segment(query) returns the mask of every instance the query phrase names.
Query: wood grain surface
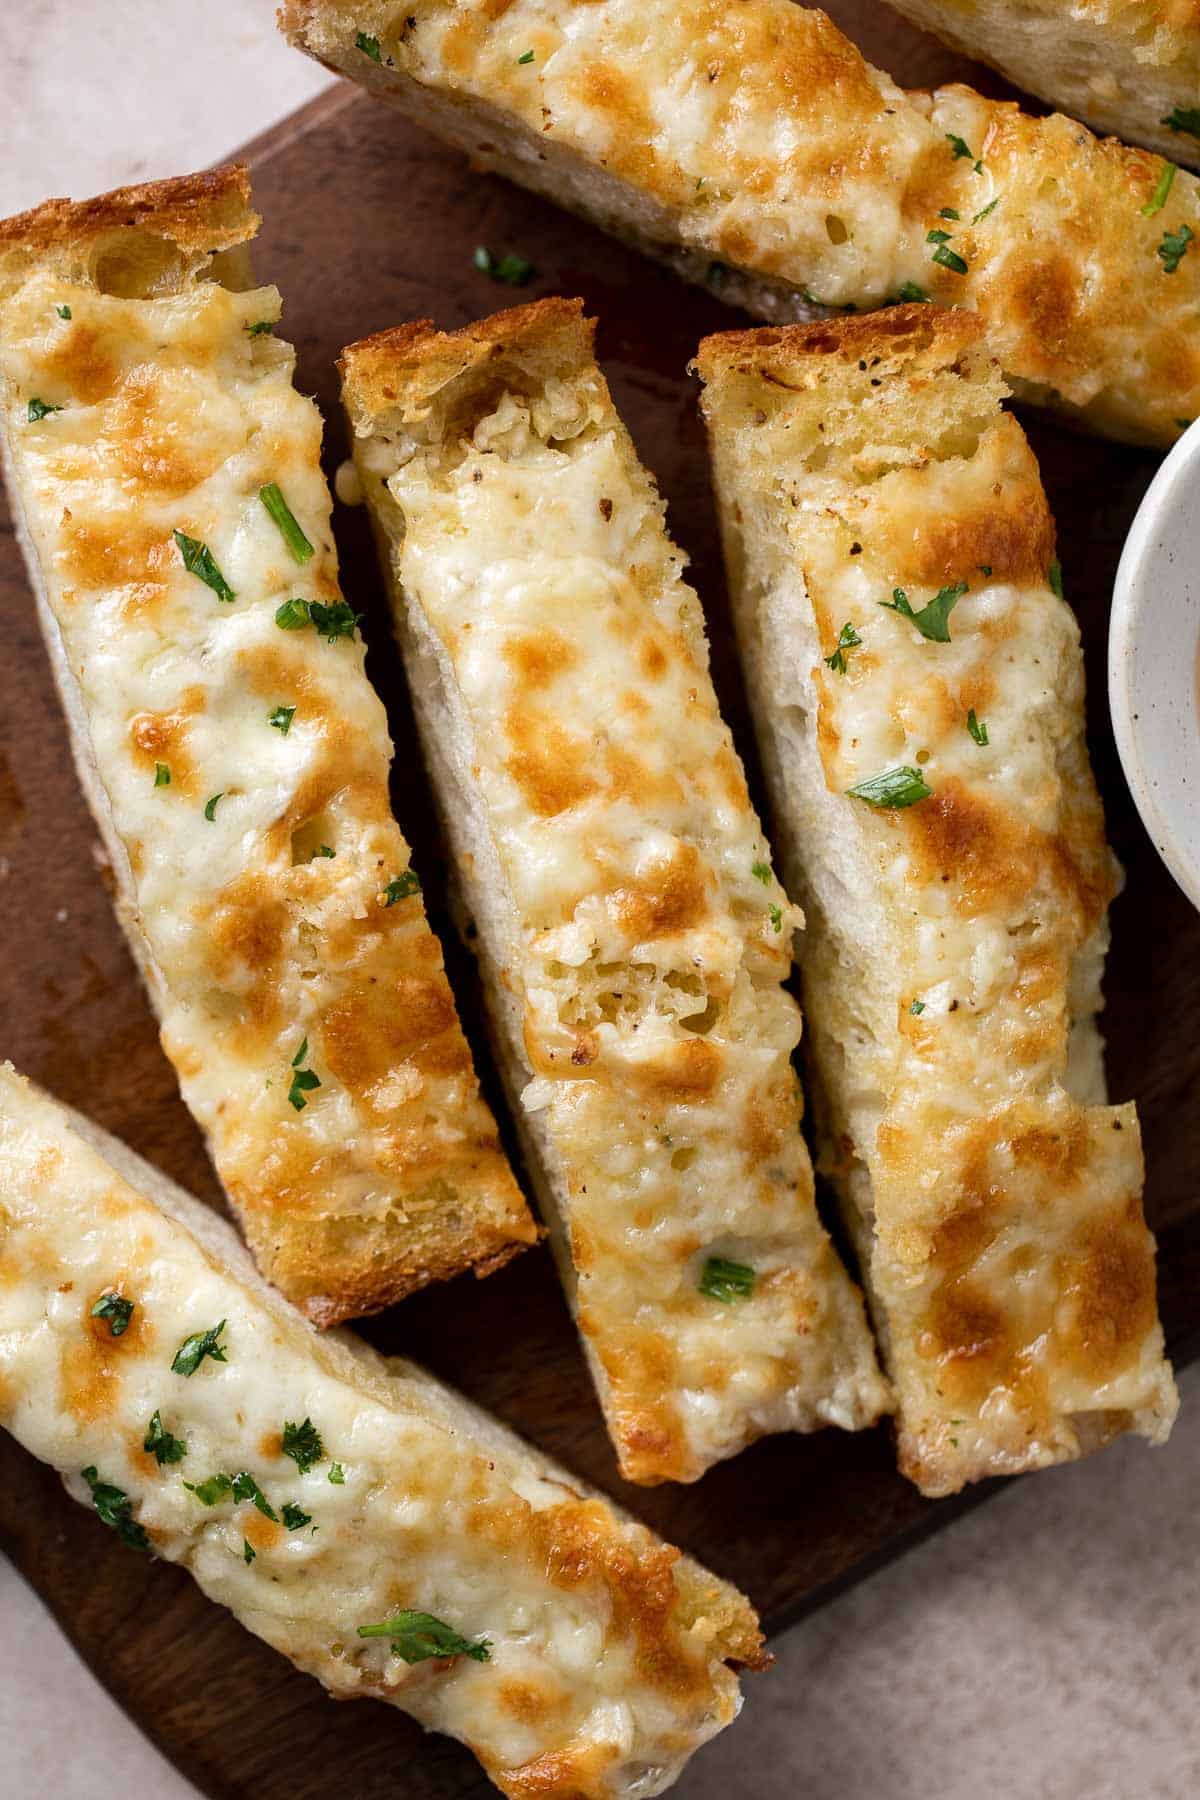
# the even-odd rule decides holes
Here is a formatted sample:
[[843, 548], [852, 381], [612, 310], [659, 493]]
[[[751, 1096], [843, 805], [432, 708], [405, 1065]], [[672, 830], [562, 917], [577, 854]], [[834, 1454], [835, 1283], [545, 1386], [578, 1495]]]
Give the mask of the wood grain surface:
[[[737, 322], [726, 309], [553, 208], [469, 167], [388, 110], [340, 86], [248, 148], [263, 224], [255, 266], [284, 292], [283, 333], [299, 348], [299, 383], [325, 410], [330, 473], [345, 453], [332, 362], [352, 338], [418, 315], [452, 327], [512, 301], [471, 265], [475, 245], [521, 252], [537, 269], [525, 294], [581, 294], [599, 318], [599, 353], [643, 457], [659, 478], [709, 617], [716, 682], [753, 777], [754, 760], [732, 650], [695, 388], [685, 368], [702, 334]], [[239, 1800], [383, 1799], [454, 1800], [491, 1792], [470, 1755], [380, 1705], [341, 1707], [205, 1599], [181, 1571], [132, 1557], [64, 1494], [57, 1480], [4, 1437], [0, 1442], [0, 1541], [113, 1695], [207, 1795]], [[547, 1252], [539, 1249], [482, 1284], [468, 1278], [413, 1299], [366, 1330], [380, 1348], [414, 1355], [749, 1591], [772, 1632], [952, 1516], [963, 1502], [924, 1502], [896, 1473], [887, 1432], [771, 1438], [688, 1489], [633, 1490], [620, 1483]], [[220, 1206], [217, 1184], [157, 1042], [156, 1027], [110, 910], [95, 833], [74, 780], [65, 733], [8, 519], [0, 515], [0, 586], [5, 664], [0, 729], [1, 1050], [29, 1074], [112, 1130], [203, 1198]], [[1200, 1219], [1194, 1172], [1200, 1157], [1200, 922], [1160, 866], [1128, 800], [1108, 727], [1104, 677], [1108, 600], [1121, 542], [1156, 460], [1026, 419], [1059, 523], [1060, 558], [1087, 644], [1092, 751], [1129, 887], [1115, 908], [1106, 1023], [1112, 1095], [1139, 1100], [1149, 1168], [1148, 1211], [1161, 1236], [1161, 1301], [1175, 1355], [1190, 1356], [1200, 1333]], [[481, 1065], [485, 1056], [473, 971], [451, 941], [444, 911], [444, 867], [363, 514], [336, 508], [346, 594], [366, 618], [370, 673], [387, 701], [395, 739], [394, 791]], [[911, 85], [961, 77], [999, 93], [1001, 87], [866, 0], [831, 8], [874, 58]]]

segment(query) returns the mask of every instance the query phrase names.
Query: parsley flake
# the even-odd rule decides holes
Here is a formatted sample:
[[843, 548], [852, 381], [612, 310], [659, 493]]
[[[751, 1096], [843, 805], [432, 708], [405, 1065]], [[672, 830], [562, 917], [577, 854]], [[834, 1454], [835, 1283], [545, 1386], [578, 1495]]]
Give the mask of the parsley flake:
[[846, 790], [848, 795], [859, 799], [876, 809], [898, 810], [909, 807], [930, 796], [933, 791], [926, 783], [920, 771], [908, 766], [900, 766], [868, 778]]
[[942, 241], [938, 243], [932, 254], [932, 261], [960, 275], [965, 275], [968, 271], [968, 264], [959, 254], [950, 248], [946, 242]]
[[327, 1478], [329, 1482], [334, 1485], [345, 1485], [345, 1476], [343, 1466], [339, 1463], [331, 1463]]
[[68, 321], [72, 320], [72, 310], [69, 304], [64, 304], [55, 308], [56, 313], [62, 319]]
[[255, 1560], [256, 1552], [247, 1539], [243, 1539], [243, 1558], [247, 1566]]
[[286, 501], [278, 484], [273, 482], [265, 485], [259, 491], [259, 499], [270, 517], [277, 527], [295, 561], [299, 564], [305, 564], [314, 555], [314, 547], [304, 533]]
[[725, 1305], [752, 1296], [756, 1280], [754, 1268], [724, 1258], [712, 1256], [705, 1261], [698, 1283], [698, 1290], [703, 1295]]
[[50, 404], [37, 397], [30, 397], [27, 406], [27, 423], [39, 422], [51, 414], [59, 413], [64, 410], [62, 406]]
[[280, 731], [282, 735], [286, 736], [290, 730], [291, 724], [297, 708], [280, 705], [274, 709], [268, 717], [268, 722], [270, 726]]
[[1064, 598], [1064, 587], [1061, 563], [1056, 560], [1049, 566], [1047, 574], [1048, 584], [1055, 595], [1060, 599]]
[[978, 720], [975, 708], [970, 708], [967, 715], [967, 729], [974, 742], [981, 747], [986, 747], [989, 742], [988, 728], [986, 722]]
[[776, 904], [770, 904], [768, 908], [768, 916], [774, 931], [778, 933], [782, 931], [783, 920], [781, 908]]
[[765, 886], [770, 884], [772, 871], [769, 864], [762, 861], [755, 861], [752, 865], [751, 870], [752, 876]]
[[109, 1292], [102, 1295], [90, 1309], [90, 1317], [107, 1319], [111, 1338], [120, 1338], [127, 1329], [135, 1308], [134, 1302], [114, 1292]]
[[961, 582], [942, 589], [919, 611], [913, 609], [904, 590], [899, 588], [894, 589], [892, 601], [878, 602], [884, 609], [896, 611], [916, 626], [923, 636], [932, 641], [947, 643], [951, 641], [949, 618], [957, 602], [968, 590], [968, 583]]
[[898, 299], [903, 302], [928, 302], [930, 296], [917, 284], [908, 280], [901, 286], [898, 292]]
[[1177, 170], [1175, 165], [1169, 162], [1164, 162], [1156, 187], [1150, 199], [1141, 208], [1142, 216], [1151, 217], [1161, 211], [1169, 196]]
[[1165, 273], [1172, 274], [1176, 272], [1195, 235], [1187, 224], [1182, 224], [1176, 232], [1166, 231], [1156, 253], [1162, 262]]
[[355, 44], [357, 49], [377, 63], [383, 62], [378, 38], [359, 31], [356, 36]]
[[421, 888], [420, 879], [416, 872], [410, 868], [397, 877], [388, 882], [384, 891], [384, 905], [386, 909], [419, 892]]
[[995, 210], [999, 203], [999, 197], [998, 195], [986, 205], [972, 216], [971, 224], [976, 225], [991, 214]]
[[429, 1613], [405, 1609], [390, 1619], [377, 1624], [358, 1627], [356, 1632], [360, 1638], [384, 1637], [390, 1639], [392, 1652], [410, 1665], [428, 1660], [466, 1656], [478, 1662], [490, 1661], [491, 1643], [485, 1638], [472, 1640], [462, 1636], [445, 1623]]
[[252, 337], [273, 333], [274, 328], [274, 322], [268, 319], [263, 319], [247, 324], [245, 328], [248, 334]]
[[172, 532], [175, 542], [180, 552], [185, 570], [194, 574], [212, 590], [221, 602], [232, 602], [236, 596], [217, 565], [209, 549], [202, 541], [192, 538], [177, 528]]
[[910, 1005], [909, 1011], [911, 1016], [920, 1016], [926, 1008], [926, 1003], [918, 999], [914, 999]]
[[231, 1478], [223, 1473], [218, 1473], [197, 1484], [183, 1482], [184, 1488], [195, 1495], [200, 1502], [207, 1506], [214, 1506], [232, 1492], [233, 1483]]
[[1183, 108], [1177, 106], [1159, 122], [1175, 132], [1190, 135], [1200, 140], [1200, 108]]
[[224, 795], [224, 791], [220, 791], [209, 798], [204, 808], [205, 819], [209, 822], [214, 822], [216, 809], [219, 802]]
[[187, 1445], [163, 1427], [160, 1411], [156, 1410], [149, 1423], [143, 1442], [143, 1450], [154, 1455], [159, 1467], [176, 1464], [183, 1460], [187, 1453]]
[[476, 246], [473, 256], [474, 267], [495, 282], [514, 287], [524, 286], [534, 273], [534, 266], [528, 259], [511, 252], [496, 256], [485, 246]]
[[308, 603], [308, 615], [316, 631], [331, 644], [341, 637], [353, 639], [361, 617], [343, 599], [328, 605], [315, 601]]
[[535, 52], [531, 49], [525, 52], [516, 59], [519, 66], [531, 64], [535, 58]]
[[831, 671], [843, 675], [847, 673], [846, 651], [860, 646], [862, 641], [853, 624], [848, 621], [842, 625], [834, 652], [823, 659]]
[[311, 1522], [311, 1515], [303, 1511], [299, 1505], [289, 1502], [284, 1505], [282, 1516], [285, 1527], [290, 1531], [298, 1530]]
[[88, 1483], [96, 1512], [103, 1523], [116, 1532], [121, 1541], [129, 1548], [142, 1552], [148, 1552], [152, 1546], [144, 1528], [135, 1522], [132, 1516], [133, 1501], [124, 1491], [99, 1479], [96, 1467], [92, 1465], [82, 1470], [82, 1477]]
[[982, 161], [975, 158], [972, 150], [961, 136], [951, 133], [944, 134], [951, 145], [954, 160], [963, 159], [971, 160], [974, 165], [974, 172], [978, 174], [982, 173]]
[[218, 1362], [226, 1362], [225, 1350], [218, 1343], [227, 1322], [223, 1319], [218, 1325], [205, 1331], [196, 1332], [184, 1339], [176, 1353], [171, 1366], [173, 1372], [186, 1377], [192, 1376], [206, 1357]]
[[288, 1097], [289, 1102], [297, 1112], [303, 1111], [307, 1104], [305, 1093], [310, 1092], [322, 1085], [318, 1076], [312, 1070], [301, 1067], [308, 1055], [308, 1041], [305, 1035], [292, 1061], [292, 1074]]
[[320, 1433], [307, 1415], [302, 1423], [285, 1422], [282, 1433], [282, 1453], [294, 1460], [301, 1474], [305, 1474], [318, 1462], [323, 1459], [324, 1449]]
[[168, 765], [156, 761], [154, 784], [155, 788], [169, 786], [171, 782], [171, 773]]
[[960, 213], [954, 208], [945, 207], [940, 209], [939, 216], [944, 219], [955, 221], [960, 221]]

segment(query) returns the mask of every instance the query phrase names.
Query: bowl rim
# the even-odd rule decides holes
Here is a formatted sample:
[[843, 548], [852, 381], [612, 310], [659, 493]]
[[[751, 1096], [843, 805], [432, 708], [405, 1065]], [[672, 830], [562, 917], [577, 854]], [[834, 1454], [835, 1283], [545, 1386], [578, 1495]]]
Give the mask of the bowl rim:
[[[1158, 855], [1193, 906], [1200, 910], [1200, 851], [1192, 855], [1185, 846], [1168, 810], [1164, 807], [1152, 772], [1157, 765], [1152, 753], [1147, 755], [1147, 736], [1138, 699], [1139, 671], [1139, 636], [1148, 621], [1148, 595], [1153, 585], [1146, 577], [1161, 555], [1162, 543], [1185, 489], [1200, 481], [1200, 422], [1197, 418], [1174, 445], [1153, 478], [1134, 517], [1121, 554], [1114, 583], [1108, 638], [1108, 687], [1110, 715], [1122, 769], [1142, 822]], [[1196, 682], [1195, 649], [1188, 647], [1189, 680]]]

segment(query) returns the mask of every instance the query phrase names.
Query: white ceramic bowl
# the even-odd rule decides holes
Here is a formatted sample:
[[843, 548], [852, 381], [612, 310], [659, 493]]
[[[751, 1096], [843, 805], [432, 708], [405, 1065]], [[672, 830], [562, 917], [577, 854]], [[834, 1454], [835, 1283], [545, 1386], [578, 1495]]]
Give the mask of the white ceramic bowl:
[[1115, 736], [1125, 775], [1147, 832], [1170, 872], [1193, 904], [1200, 909], [1200, 473], [1200, 424], [1197, 420], [1171, 450], [1147, 492], [1126, 541], [1116, 576], [1109, 637], [1109, 697]]

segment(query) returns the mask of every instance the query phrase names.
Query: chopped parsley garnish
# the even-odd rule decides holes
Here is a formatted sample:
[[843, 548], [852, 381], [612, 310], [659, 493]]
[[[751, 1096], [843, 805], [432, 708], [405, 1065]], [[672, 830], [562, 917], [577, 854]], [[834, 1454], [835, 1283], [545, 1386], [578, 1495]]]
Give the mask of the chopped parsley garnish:
[[1183, 108], [1177, 106], [1159, 122], [1175, 132], [1190, 135], [1200, 140], [1200, 108]]
[[68, 321], [72, 320], [72, 310], [69, 304], [64, 304], [55, 308], [57, 315], [62, 319]]
[[177, 528], [173, 532], [173, 537], [180, 551], [184, 567], [189, 572], [194, 574], [210, 588], [222, 602], [231, 602], [236, 598], [235, 593], [222, 574], [207, 546], [202, 541], [192, 538]]
[[204, 811], [205, 820], [214, 823], [216, 808], [221, 798], [224, 797], [224, 792], [220, 791], [210, 797], [205, 806]]
[[288, 1097], [290, 1103], [296, 1111], [303, 1111], [307, 1104], [304, 1094], [321, 1086], [320, 1078], [311, 1070], [301, 1067], [308, 1055], [308, 1041], [306, 1035], [292, 1061], [292, 1074]]
[[327, 1478], [329, 1482], [334, 1485], [345, 1485], [345, 1478], [343, 1466], [339, 1463], [331, 1463]]
[[274, 329], [274, 322], [268, 319], [262, 319], [249, 324], [244, 328], [251, 337], [272, 333]]
[[309, 623], [309, 602], [300, 598], [293, 598], [286, 601], [276, 610], [275, 621], [278, 626], [284, 629], [293, 630], [302, 628]]
[[143, 1450], [154, 1455], [159, 1466], [178, 1464], [187, 1455], [187, 1445], [163, 1427], [160, 1411], [156, 1410], [149, 1423], [143, 1443]]
[[279, 730], [285, 737], [290, 729], [293, 718], [297, 709], [295, 706], [287, 707], [280, 705], [274, 709], [268, 718], [269, 725]]
[[899, 588], [894, 589], [892, 600], [879, 603], [884, 609], [896, 611], [915, 625], [924, 637], [932, 641], [950, 643], [949, 617], [958, 600], [968, 591], [968, 583], [960, 582], [942, 589], [919, 611], [913, 609], [904, 590]]
[[975, 708], [970, 708], [967, 715], [967, 729], [974, 742], [981, 747], [987, 746], [989, 742], [989, 736], [986, 722], [978, 720]]
[[193, 1333], [184, 1340], [177, 1351], [171, 1366], [173, 1372], [186, 1377], [192, 1376], [206, 1357], [218, 1362], [226, 1362], [225, 1350], [218, 1344], [221, 1334], [225, 1328], [226, 1321], [222, 1320], [218, 1325], [205, 1331]]
[[1156, 253], [1163, 264], [1164, 272], [1171, 274], [1176, 272], [1195, 234], [1187, 224], [1182, 224], [1176, 232], [1166, 231]]
[[960, 213], [955, 209], [946, 207], [939, 210], [939, 216], [944, 219], [955, 221], [960, 221]]
[[486, 1638], [472, 1640], [462, 1636], [445, 1623], [429, 1613], [405, 1609], [390, 1619], [377, 1624], [358, 1627], [357, 1633], [360, 1638], [384, 1637], [390, 1639], [392, 1652], [410, 1665], [428, 1660], [464, 1656], [479, 1662], [490, 1661], [491, 1645]]
[[993, 572], [992, 565], [979, 565], [980, 571], [986, 578], [990, 578]]
[[531, 277], [534, 271], [532, 262], [516, 253], [506, 253], [497, 257], [485, 246], [476, 246], [472, 259], [475, 267], [495, 282], [515, 287], [523, 286]]
[[133, 1301], [113, 1292], [109, 1292], [101, 1296], [90, 1309], [90, 1316], [94, 1318], [104, 1318], [108, 1323], [110, 1335], [114, 1338], [120, 1338], [126, 1331], [135, 1308]]
[[846, 651], [860, 646], [862, 641], [852, 623], [847, 621], [841, 628], [835, 649], [832, 654], [822, 659], [833, 672], [843, 675], [847, 673]]
[[756, 1274], [753, 1268], [721, 1257], [710, 1257], [705, 1262], [697, 1285], [700, 1293], [723, 1304], [731, 1304], [737, 1300], [750, 1297], [754, 1290]]
[[319, 858], [331, 859], [336, 856], [336, 852], [333, 847], [326, 844], [321, 844], [313, 853], [312, 857], [308, 860], [315, 860]]
[[1177, 170], [1175, 165], [1169, 162], [1164, 162], [1155, 190], [1149, 201], [1141, 207], [1141, 211], [1144, 217], [1151, 217], [1161, 211], [1169, 196]]
[[234, 1500], [240, 1502], [251, 1501], [258, 1511], [271, 1521], [278, 1522], [278, 1516], [268, 1502], [254, 1478], [247, 1471], [243, 1471], [233, 1477], [232, 1492]]
[[931, 230], [927, 235], [926, 241], [937, 245], [932, 254], [932, 261], [961, 275], [968, 273], [968, 266], [965, 260], [948, 246], [949, 233], [939, 230]]
[[535, 58], [535, 52], [531, 49], [525, 52], [516, 59], [519, 66], [531, 64]]
[[37, 397], [31, 397], [28, 402], [27, 409], [27, 422], [31, 423], [39, 421], [50, 415], [64, 410], [62, 406], [47, 403]]
[[781, 908], [776, 904], [769, 904], [768, 909], [768, 917], [771, 923], [773, 930], [777, 933], [781, 932], [783, 921]]
[[770, 884], [772, 871], [769, 864], [762, 861], [755, 861], [752, 865], [751, 870], [752, 876], [765, 886]]
[[911, 1016], [919, 1016], [925, 1011], [925, 1003], [919, 999], [914, 999], [910, 1005], [909, 1011]]
[[256, 1552], [247, 1539], [243, 1539], [243, 1558], [247, 1566], [255, 1560]]
[[356, 36], [355, 44], [357, 49], [377, 63], [382, 63], [380, 47], [378, 38], [359, 31]]
[[314, 547], [307, 538], [290, 509], [277, 483], [272, 482], [259, 489], [260, 501], [277, 527], [294, 559], [299, 564], [305, 564], [314, 554]]
[[223, 1473], [218, 1473], [197, 1484], [184, 1482], [185, 1490], [193, 1493], [201, 1503], [207, 1506], [215, 1506], [232, 1491], [233, 1483], [231, 1478]]
[[991, 214], [999, 204], [999, 196], [997, 196], [976, 213], [972, 217], [971, 224], [976, 225]]
[[388, 882], [384, 891], [386, 909], [419, 892], [421, 887], [420, 879], [416, 872], [410, 868], [402, 874]]
[[928, 302], [929, 296], [918, 284], [908, 281], [901, 286], [898, 292], [899, 301], [916, 302]]
[[304, 1511], [299, 1505], [289, 1502], [284, 1505], [282, 1516], [285, 1527], [290, 1531], [295, 1531], [310, 1523], [312, 1516]]
[[876, 809], [901, 809], [906, 808], [930, 796], [933, 790], [926, 784], [919, 770], [905, 765], [877, 774], [846, 790], [848, 795], [860, 799]]
[[961, 136], [946, 132], [945, 136], [951, 145], [954, 159], [966, 159], [973, 162], [975, 174], [982, 173], [982, 161], [975, 158], [972, 150]]
[[301, 629], [310, 622], [318, 633], [331, 643], [342, 637], [353, 638], [360, 618], [345, 601], [340, 600], [330, 605], [293, 597], [285, 602], [276, 610], [275, 623], [282, 628], [289, 630]]
[[132, 1516], [133, 1501], [124, 1491], [99, 1479], [96, 1467], [92, 1465], [82, 1470], [83, 1479], [88, 1483], [96, 1512], [103, 1523], [115, 1531], [120, 1539], [127, 1547], [144, 1552], [151, 1550], [150, 1540], [144, 1528], [135, 1522]]
[[168, 765], [160, 762], [156, 762], [154, 784], [155, 788], [169, 786], [171, 782], [171, 773]]
[[271, 1506], [254, 1478], [245, 1470], [232, 1477], [220, 1472], [197, 1484], [184, 1482], [184, 1487], [206, 1506], [214, 1506], [228, 1496], [236, 1502], [250, 1501], [269, 1520], [279, 1523], [278, 1515]]
[[1060, 561], [1055, 560], [1049, 567], [1047, 574], [1048, 584], [1055, 595], [1060, 599], [1064, 598], [1063, 574]]
[[302, 1423], [285, 1422], [282, 1433], [282, 1453], [295, 1461], [301, 1474], [307, 1473], [324, 1455], [323, 1443], [319, 1432], [307, 1415]]

